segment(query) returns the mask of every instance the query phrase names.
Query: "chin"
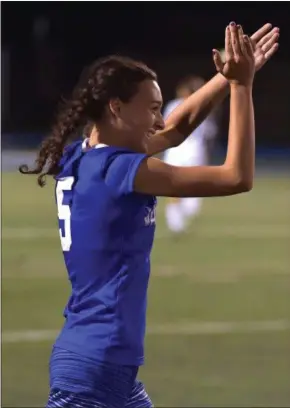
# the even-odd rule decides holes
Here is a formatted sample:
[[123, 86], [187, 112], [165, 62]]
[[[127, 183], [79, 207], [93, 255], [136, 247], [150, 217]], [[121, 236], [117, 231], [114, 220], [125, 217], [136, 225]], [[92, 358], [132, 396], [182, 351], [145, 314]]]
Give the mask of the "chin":
[[133, 150], [139, 153], [147, 153], [148, 149], [148, 144], [150, 137], [151, 139], [151, 134], [150, 136], [146, 133], [144, 134], [138, 138], [137, 136], [135, 140], [134, 141], [134, 145], [132, 150]]

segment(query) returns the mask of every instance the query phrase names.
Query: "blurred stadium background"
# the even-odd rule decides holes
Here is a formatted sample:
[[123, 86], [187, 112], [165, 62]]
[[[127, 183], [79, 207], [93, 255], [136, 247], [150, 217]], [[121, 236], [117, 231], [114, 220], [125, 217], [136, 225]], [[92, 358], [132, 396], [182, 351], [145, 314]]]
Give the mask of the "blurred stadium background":
[[[48, 391], [48, 361], [52, 343], [62, 323], [62, 312], [70, 290], [61, 256], [55, 213], [52, 181], [43, 191], [37, 187], [34, 178], [17, 174], [17, 164], [33, 161], [36, 147], [48, 130], [60, 95], [66, 95], [74, 83], [83, 65], [95, 58], [109, 53], [118, 52], [143, 59], [158, 72], [165, 102], [172, 98], [176, 82], [181, 76], [193, 73], [209, 79], [214, 73], [210, 49], [223, 46], [223, 29], [230, 20], [237, 20], [250, 33], [268, 20], [282, 29], [281, 51], [257, 77], [255, 87], [257, 134], [257, 174], [254, 190], [246, 195], [230, 198], [207, 199], [201, 216], [179, 240], [173, 240], [165, 228], [161, 199], [157, 221], [157, 236], [152, 259], [152, 278], [150, 286], [146, 366], [141, 371], [141, 376], [156, 406], [185, 407], [225, 406], [262, 407], [290, 407], [290, 114], [289, 105], [290, 83], [290, 63], [287, 27], [288, 12], [282, 3], [259, 3], [259, 10], [248, 12], [249, 3], [196, 3], [142, 2], [138, 3], [72, 2], [2, 2], [1, 95], [2, 139], [2, 405], [6, 407], [39, 407], [44, 405]], [[223, 106], [218, 142], [213, 160], [220, 161], [224, 154], [227, 134], [228, 106], [226, 101]]]

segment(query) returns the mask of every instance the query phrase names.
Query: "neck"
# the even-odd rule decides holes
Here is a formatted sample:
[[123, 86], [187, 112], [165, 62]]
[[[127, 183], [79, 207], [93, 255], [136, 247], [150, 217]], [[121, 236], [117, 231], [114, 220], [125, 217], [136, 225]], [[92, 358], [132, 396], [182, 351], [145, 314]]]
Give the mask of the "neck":
[[99, 144], [104, 144], [109, 146], [124, 147], [128, 147], [123, 132], [118, 131], [105, 127], [98, 127], [94, 126], [91, 131], [90, 135], [89, 136], [89, 143], [90, 147], [93, 147]]
[[101, 143], [107, 144], [103, 141], [101, 141], [100, 133], [98, 129], [94, 126], [93, 127], [89, 135], [89, 144], [92, 148], [93, 147]]

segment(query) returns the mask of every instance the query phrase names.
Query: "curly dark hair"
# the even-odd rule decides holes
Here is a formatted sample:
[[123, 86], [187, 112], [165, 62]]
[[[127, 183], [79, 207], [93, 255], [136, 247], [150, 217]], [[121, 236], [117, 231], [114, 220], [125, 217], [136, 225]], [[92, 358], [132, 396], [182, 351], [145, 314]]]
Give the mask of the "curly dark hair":
[[147, 79], [156, 80], [157, 78], [156, 74], [143, 63], [127, 57], [119, 56], [110, 56], [98, 60], [84, 70], [77, 85], [72, 92], [72, 97], [61, 105], [56, 122], [52, 129], [51, 133], [42, 143], [33, 169], [29, 169], [27, 165], [21, 165], [18, 170], [23, 174], [38, 174], [38, 184], [42, 187], [45, 185], [46, 175], [56, 175], [59, 171], [59, 162], [62, 156], [64, 148], [74, 133], [81, 127], [82, 127], [87, 134], [90, 128], [102, 118], [106, 106], [112, 98], [118, 98], [124, 102], [128, 102], [137, 92], [139, 83]]

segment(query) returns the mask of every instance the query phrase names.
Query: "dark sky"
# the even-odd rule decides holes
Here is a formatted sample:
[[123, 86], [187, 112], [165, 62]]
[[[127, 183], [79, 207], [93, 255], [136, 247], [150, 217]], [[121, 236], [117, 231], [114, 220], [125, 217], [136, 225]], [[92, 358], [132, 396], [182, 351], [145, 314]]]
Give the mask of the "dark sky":
[[192, 2], [102, 2], [98, 1], [88, 2], [2, 2], [2, 43], [6, 44], [23, 45], [31, 35], [33, 18], [40, 15], [49, 16], [51, 23], [51, 35], [55, 42], [60, 42], [70, 49], [85, 56], [89, 59], [93, 57], [97, 48], [98, 53], [123, 52], [130, 50], [143, 53], [189, 53], [200, 52], [223, 45], [223, 30], [227, 23], [233, 20], [242, 24], [247, 32], [251, 32], [267, 21], [281, 27], [281, 49], [279, 53], [279, 58], [287, 58], [290, 47], [290, 15], [288, 9], [288, 2]]
[[[42, 128], [50, 123], [56, 105], [61, 95], [68, 95], [84, 65], [99, 57], [112, 53], [119, 53], [143, 60], [160, 73], [160, 82], [165, 100], [173, 96], [173, 84], [175, 80], [175, 72], [180, 75], [195, 69], [207, 78], [214, 73], [211, 57], [211, 48], [222, 48], [224, 44], [224, 29], [231, 20], [243, 25], [245, 32], [251, 34], [265, 23], [270, 22], [281, 29], [280, 48], [273, 62], [259, 74], [255, 87], [255, 96], [257, 100], [257, 127], [262, 138], [278, 142], [276, 134], [280, 134], [281, 144], [285, 134], [289, 133], [289, 111], [288, 106], [290, 62], [290, 15], [288, 2], [238, 2], [234, 1], [226, 2], [103, 2], [99, 1], [85, 2], [53, 2], [2, 2], [2, 44], [9, 52], [9, 80], [6, 87], [10, 105], [4, 126], [23, 129]], [[48, 19], [50, 25], [48, 41], [34, 43], [33, 38], [33, 21], [42, 16]], [[279, 117], [279, 133], [275, 123], [273, 119], [271, 128], [263, 118]], [[198, 66], [200, 61], [208, 61], [208, 73], [206, 73], [206, 64]], [[161, 61], [172, 61], [169, 67]]]

